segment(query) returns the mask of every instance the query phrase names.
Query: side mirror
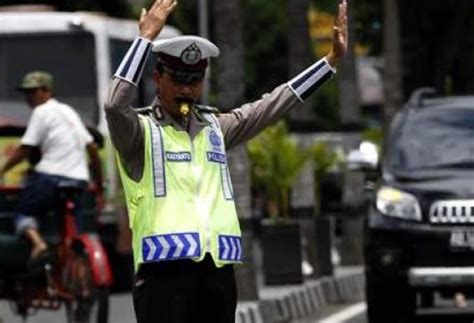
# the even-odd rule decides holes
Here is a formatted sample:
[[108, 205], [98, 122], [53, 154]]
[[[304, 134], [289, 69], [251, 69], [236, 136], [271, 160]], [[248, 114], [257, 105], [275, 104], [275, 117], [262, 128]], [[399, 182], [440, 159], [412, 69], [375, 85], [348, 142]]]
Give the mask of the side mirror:
[[350, 151], [347, 157], [347, 165], [349, 170], [354, 171], [376, 171], [378, 167], [379, 161], [379, 155], [377, 147], [373, 142], [365, 141], [360, 144], [359, 148]]

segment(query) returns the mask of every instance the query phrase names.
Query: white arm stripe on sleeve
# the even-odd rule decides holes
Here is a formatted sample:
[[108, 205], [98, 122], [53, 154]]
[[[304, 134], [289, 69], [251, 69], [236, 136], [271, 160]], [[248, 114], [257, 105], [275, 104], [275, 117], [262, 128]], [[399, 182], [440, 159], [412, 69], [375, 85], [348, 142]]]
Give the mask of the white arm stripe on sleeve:
[[148, 40], [140, 37], [136, 38], [123, 59], [116, 72], [114, 76], [129, 82], [136, 86], [140, 79], [143, 72], [144, 66], [150, 52], [151, 46], [151, 42]]
[[288, 82], [288, 84], [293, 93], [297, 96], [299, 100], [303, 102], [326, 81], [336, 73], [335, 69], [329, 64], [325, 58], [323, 58], [311, 66]]

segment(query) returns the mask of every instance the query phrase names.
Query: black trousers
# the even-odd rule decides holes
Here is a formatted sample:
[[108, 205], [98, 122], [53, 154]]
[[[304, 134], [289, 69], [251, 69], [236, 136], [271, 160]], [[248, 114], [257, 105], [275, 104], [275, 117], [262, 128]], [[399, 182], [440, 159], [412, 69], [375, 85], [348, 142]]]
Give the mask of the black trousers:
[[137, 272], [133, 289], [133, 299], [135, 312], [138, 323], [188, 323], [195, 322], [218, 323], [235, 323], [236, 297], [237, 292], [233, 265], [228, 265], [217, 269], [211, 257], [208, 253], [202, 262], [196, 262], [189, 260], [180, 260], [143, 264]]

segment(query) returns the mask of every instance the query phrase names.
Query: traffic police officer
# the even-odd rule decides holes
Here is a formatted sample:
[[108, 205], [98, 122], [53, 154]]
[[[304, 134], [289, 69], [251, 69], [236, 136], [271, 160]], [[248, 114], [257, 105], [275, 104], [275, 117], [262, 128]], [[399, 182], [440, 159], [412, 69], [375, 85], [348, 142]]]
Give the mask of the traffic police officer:
[[[111, 138], [116, 149], [120, 173], [124, 188], [133, 236], [133, 246], [136, 277], [133, 293], [137, 322], [207, 322], [226, 323], [235, 321], [236, 291], [233, 264], [242, 262], [241, 236], [227, 163], [226, 150], [246, 141], [280, 118], [291, 109], [297, 109], [306, 98], [335, 73], [333, 66], [345, 53], [347, 46], [347, 25], [345, 0], [340, 5], [334, 31], [333, 49], [327, 56], [259, 100], [226, 113], [219, 114], [214, 109], [195, 105], [202, 93], [203, 81], [209, 58], [219, 56], [219, 49], [208, 40], [194, 36], [183, 36], [151, 42], [159, 33], [176, 4], [175, 0], [156, 0], [148, 12], [143, 8], [139, 24], [140, 33], [130, 48], [114, 76], [105, 106]], [[158, 54], [154, 77], [157, 95], [150, 107], [137, 112], [131, 105], [146, 61], [151, 50]]]

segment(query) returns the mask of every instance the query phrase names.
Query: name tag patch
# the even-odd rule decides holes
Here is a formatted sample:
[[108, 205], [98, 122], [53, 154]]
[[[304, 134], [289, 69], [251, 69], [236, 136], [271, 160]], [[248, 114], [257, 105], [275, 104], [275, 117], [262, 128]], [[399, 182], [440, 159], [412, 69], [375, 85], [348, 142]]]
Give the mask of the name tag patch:
[[217, 163], [222, 164], [226, 164], [226, 155], [221, 153], [213, 152], [207, 152], [207, 157], [208, 161]]
[[166, 152], [166, 158], [168, 161], [177, 162], [190, 162], [191, 160], [191, 154], [188, 152]]

